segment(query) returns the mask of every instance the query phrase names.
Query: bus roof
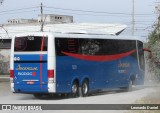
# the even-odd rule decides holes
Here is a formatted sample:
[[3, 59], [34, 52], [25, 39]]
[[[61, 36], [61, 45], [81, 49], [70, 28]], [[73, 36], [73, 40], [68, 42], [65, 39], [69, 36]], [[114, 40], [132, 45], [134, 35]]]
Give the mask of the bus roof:
[[[47, 32], [59, 32], [69, 34], [75, 33], [80, 34], [80, 33], [87, 34], [102, 34], [115, 35], [119, 35], [122, 31], [126, 29], [127, 26], [123, 24], [114, 24], [96, 23], [70, 23], [66, 24], [45, 24], [44, 27], [44, 31]], [[0, 35], [2, 38], [6, 38], [11, 37], [17, 34], [27, 32], [35, 32], [40, 31], [41, 27], [41, 25], [39, 24], [17, 24], [13, 25], [7, 25], [2, 27], [4, 28], [0, 28]]]
[[29, 32], [31, 33], [27, 32], [29, 33], [23, 33], [15, 35], [16, 37], [27, 36], [46, 36], [51, 35], [52, 37], [67, 38], [81, 38], [96, 39], [112, 39], [127, 40], [138, 40], [144, 42], [144, 41], [141, 37], [133, 36], [125, 36], [127, 35], [123, 36], [124, 35], [117, 36], [111, 35], [101, 34], [103, 35], [99, 34], [85, 34], [79, 33], [81, 34], [73, 33], [68, 33], [70, 34], [66, 33], [62, 33], [48, 32]]

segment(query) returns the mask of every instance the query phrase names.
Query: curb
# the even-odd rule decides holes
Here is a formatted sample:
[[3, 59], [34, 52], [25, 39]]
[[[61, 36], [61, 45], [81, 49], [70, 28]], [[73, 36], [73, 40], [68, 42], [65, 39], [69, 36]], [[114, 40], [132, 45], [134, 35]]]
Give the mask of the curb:
[[0, 77], [0, 82], [9, 82], [10, 81], [10, 77]]

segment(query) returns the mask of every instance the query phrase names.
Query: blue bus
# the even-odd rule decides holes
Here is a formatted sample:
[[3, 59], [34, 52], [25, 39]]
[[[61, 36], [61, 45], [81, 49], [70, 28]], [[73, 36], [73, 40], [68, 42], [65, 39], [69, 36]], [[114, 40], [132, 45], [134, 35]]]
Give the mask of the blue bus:
[[136, 37], [122, 36], [117, 36], [94, 34], [63, 33], [41, 32], [33, 32], [29, 33], [25, 33], [17, 35], [12, 39], [11, 50], [10, 70], [10, 74], [11, 90], [16, 93], [28, 93], [32, 94], [37, 97], [41, 96], [44, 94], [70, 94], [74, 96], [80, 95], [84, 97], [93, 91], [110, 89], [117, 88], [126, 90], [130, 90], [133, 85], [141, 85], [144, 83], [145, 69], [145, 65], [143, 43], [140, 39]]

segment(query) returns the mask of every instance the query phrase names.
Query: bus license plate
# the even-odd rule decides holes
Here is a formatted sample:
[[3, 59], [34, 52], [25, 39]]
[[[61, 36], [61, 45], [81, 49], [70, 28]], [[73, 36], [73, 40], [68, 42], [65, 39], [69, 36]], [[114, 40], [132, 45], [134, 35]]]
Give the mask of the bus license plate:
[[26, 83], [28, 84], [34, 84], [34, 82], [33, 81], [29, 81], [29, 82]]

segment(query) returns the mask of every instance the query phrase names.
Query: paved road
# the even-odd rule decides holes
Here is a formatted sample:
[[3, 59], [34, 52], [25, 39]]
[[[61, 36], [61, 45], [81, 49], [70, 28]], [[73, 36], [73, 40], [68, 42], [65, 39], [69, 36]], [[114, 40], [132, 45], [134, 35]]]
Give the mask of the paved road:
[[[10, 86], [9, 82], [0, 82], [0, 104], [43, 104], [41, 103], [46, 104], [131, 104], [140, 99], [143, 97], [147, 96], [147, 95], [152, 93], [156, 91], [155, 90], [154, 87], [141, 86], [133, 88], [133, 91], [129, 92], [122, 92], [108, 91], [100, 93], [98, 93], [88, 97], [84, 97], [72, 98], [67, 97], [63, 98], [59, 97], [55, 97], [51, 99], [47, 98], [41, 99], [33, 98], [35, 97], [30, 94], [15, 94], [10, 91]], [[87, 111], [92, 113], [96, 112], [100, 112], [101, 111], [99, 111]], [[121, 111], [111, 111], [114, 113], [116, 112], [118, 113]], [[72, 111], [67, 111], [68, 113], [72, 113]], [[60, 113], [65, 111], [57, 111], [60, 112]], [[106, 113], [106, 111], [102, 111], [101, 112], [105, 112]], [[125, 111], [122, 111], [120, 112], [122, 113]], [[81, 112], [83, 111], [79, 111], [77, 112]], [[53, 113], [53, 111], [51, 112]], [[66, 113], [66, 111], [64, 112]]]

